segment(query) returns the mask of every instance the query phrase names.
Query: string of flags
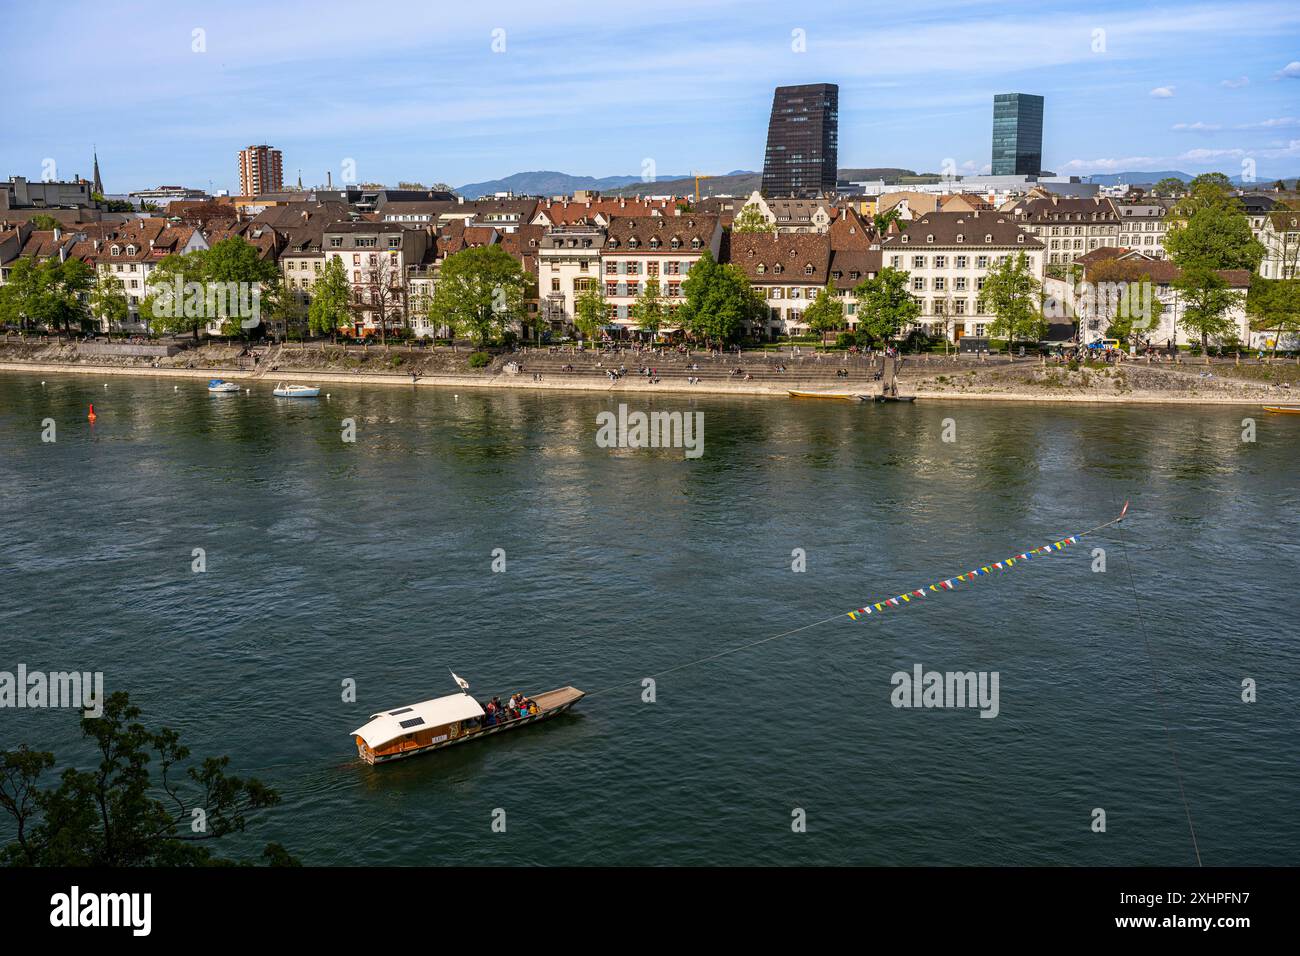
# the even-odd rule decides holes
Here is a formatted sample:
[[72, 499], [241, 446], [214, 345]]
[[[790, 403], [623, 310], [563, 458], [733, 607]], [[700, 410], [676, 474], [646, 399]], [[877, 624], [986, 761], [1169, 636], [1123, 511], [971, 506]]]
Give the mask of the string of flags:
[[989, 565], [979, 567], [953, 577], [938, 581], [923, 588], [904, 592], [898, 595], [848, 611], [846, 615], [855, 621], [862, 617], [894, 608], [900, 608], [915, 601], [923, 599], [929, 594], [955, 590], [959, 584], [969, 582], [978, 577], [1009, 569], [1019, 563], [1060, 551], [1075, 543], [1083, 536], [1122, 519], [1128, 508], [1127, 501], [1119, 517], [1097, 528], [1061, 539], [1044, 546], [1025, 551]]

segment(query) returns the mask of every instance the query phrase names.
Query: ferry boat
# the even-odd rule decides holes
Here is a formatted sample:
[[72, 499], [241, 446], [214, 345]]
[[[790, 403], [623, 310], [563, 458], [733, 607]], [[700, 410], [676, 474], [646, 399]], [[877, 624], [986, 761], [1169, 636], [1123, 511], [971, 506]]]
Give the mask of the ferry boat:
[[277, 384], [273, 390], [273, 394], [278, 397], [303, 398], [318, 397], [320, 393], [320, 386], [314, 386], [287, 384], [282, 382]]
[[441, 749], [548, 719], [569, 709], [586, 695], [570, 685], [528, 698], [537, 704], [537, 713], [488, 723], [488, 717], [482, 705], [465, 691], [371, 715], [370, 721], [353, 732], [359, 758], [372, 765]]
[[241, 386], [234, 382], [227, 381], [220, 379], [211, 379], [208, 384], [208, 391], [215, 394], [236, 393], [241, 392]]
[[1272, 413], [1287, 414], [1300, 414], [1300, 406], [1282, 406], [1264, 405], [1264, 410]]

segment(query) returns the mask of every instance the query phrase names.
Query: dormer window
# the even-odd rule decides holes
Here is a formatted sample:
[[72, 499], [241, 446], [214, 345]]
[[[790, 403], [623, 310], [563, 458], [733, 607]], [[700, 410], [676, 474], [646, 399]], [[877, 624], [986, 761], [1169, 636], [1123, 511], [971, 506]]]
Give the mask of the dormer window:
[[617, 248], [620, 242], [615, 238], [609, 238], [609, 246], [612, 248]]
[[629, 248], [637, 248], [639, 245], [639, 240], [635, 237], [629, 238]]
[[934, 241], [934, 237], [933, 234], [927, 234], [927, 243], [931, 243], [931, 245]]
[[[766, 266], [762, 263], [759, 263], [756, 269], [756, 273], [760, 275], [765, 274], [766, 270]], [[751, 253], [752, 256], [752, 250]]]
[[126, 248], [126, 255], [134, 255], [136, 251], [136, 247], [133, 245], [128, 245]]
[[1024, 235], [1020, 233], [1017, 237], [1017, 241], [1019, 244], [1023, 244], [1024, 240]]
[[680, 244], [680, 240], [676, 237], [673, 237], [670, 242], [670, 247], [675, 250], [679, 248]]
[[903, 234], [900, 238], [901, 243], [905, 244], [909, 242], [909, 235]]
[[806, 276], [812, 276], [814, 272], [814, 267], [810, 264], [806, 264], [804, 272]]
[[114, 244], [111, 248], [111, 254], [115, 256], [120, 255], [120, 247]]
[[964, 235], [959, 232], [956, 236], [956, 243], [960, 244], [964, 242]]
[[987, 243], [991, 243], [992, 242], [992, 238], [991, 234], [986, 234], [984, 241]]
[[774, 273], [779, 275], [783, 273], [783, 268], [781, 264], [777, 263], [774, 267]]
[[652, 237], [649, 242], [650, 248], [654, 249], [658, 249], [660, 245], [660, 240], [656, 237]]
[[701, 246], [701, 240], [697, 237], [692, 239], [692, 248], [698, 250]]

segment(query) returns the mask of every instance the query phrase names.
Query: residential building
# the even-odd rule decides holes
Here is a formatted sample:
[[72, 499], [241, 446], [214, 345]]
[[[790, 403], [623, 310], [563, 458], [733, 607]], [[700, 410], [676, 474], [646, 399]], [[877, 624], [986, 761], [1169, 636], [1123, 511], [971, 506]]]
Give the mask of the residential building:
[[754, 191], [742, 208], [754, 207], [763, 218], [775, 228], [777, 232], [799, 234], [828, 232], [838, 210], [835, 204], [826, 199], [766, 198], [758, 191]]
[[604, 281], [601, 266], [601, 254], [607, 238], [607, 230], [598, 224], [553, 226], [546, 228], [537, 249], [538, 296], [540, 303], [539, 320], [553, 331], [560, 332], [575, 325], [577, 296], [592, 283]]
[[814, 197], [835, 194], [837, 179], [838, 143], [838, 86], [833, 84], [809, 84], [776, 88], [768, 131], [761, 190], [767, 197]]
[[721, 224], [716, 216], [687, 213], [681, 215], [613, 216], [608, 226], [601, 258], [608, 318], [619, 334], [631, 332], [638, 325], [631, 309], [647, 282], [653, 278], [659, 280], [661, 296], [670, 309], [675, 310], [683, 298], [681, 284], [694, 264], [706, 251], [718, 259], [722, 237]]
[[[1144, 277], [1149, 278], [1154, 288], [1153, 293], [1163, 306], [1161, 318], [1157, 325], [1140, 333], [1142, 340], [1157, 347], [1200, 344], [1200, 336], [1187, 330], [1182, 324], [1186, 304], [1174, 285], [1182, 272], [1172, 261], [1149, 256], [1138, 250], [1118, 249], [1099, 249], [1082, 260], [1084, 280], [1092, 283], [1097, 281], [1094, 271], [1102, 261], [1117, 261], [1123, 264], [1127, 279], [1109, 281], [1139, 281]], [[1219, 270], [1218, 274], [1237, 295], [1236, 300], [1225, 315], [1233, 326], [1232, 338], [1249, 347], [1261, 347], [1271, 333], [1252, 331], [1246, 312], [1246, 293], [1250, 285], [1252, 273], [1248, 270]], [[1093, 293], [1087, 300], [1076, 300], [1074, 311], [1078, 318], [1081, 339], [1084, 345], [1105, 337], [1110, 318], [1100, 305], [1107, 298]]]
[[423, 263], [430, 246], [430, 235], [426, 230], [407, 228], [398, 223], [358, 221], [333, 223], [324, 228], [322, 237], [323, 265], [333, 258], [342, 262], [352, 290], [355, 319], [352, 332], [359, 337], [375, 333], [382, 324], [390, 334], [400, 328], [408, 317], [406, 283], [409, 267]]
[[1276, 208], [1265, 217], [1263, 226], [1257, 235], [1266, 251], [1259, 268], [1260, 275], [1267, 279], [1291, 279], [1300, 278], [1300, 212], [1294, 209]]
[[1168, 213], [1173, 201], [1144, 196], [1139, 198], [1111, 200], [1119, 218], [1120, 230], [1117, 240], [1109, 245], [1138, 251], [1147, 256], [1158, 259], [1166, 257], [1163, 242], [1168, 230]]
[[91, 183], [80, 179], [72, 181], [30, 181], [22, 176], [13, 176], [7, 181], [0, 181], [0, 211], [12, 209], [68, 207], [94, 207]]
[[103, 331], [147, 331], [147, 323], [139, 317], [139, 302], [149, 294], [148, 280], [156, 265], [169, 255], [180, 255], [210, 248], [210, 243], [197, 227], [185, 224], [174, 224], [160, 217], [145, 217], [120, 224], [110, 223], [92, 223], [78, 228], [78, 240], [69, 252], [70, 256], [82, 259], [102, 274], [112, 276], [120, 281], [128, 303], [129, 317], [120, 329]]
[[282, 152], [267, 145], [254, 145], [240, 151], [238, 155], [241, 194], [246, 197], [283, 190]]
[[880, 243], [882, 266], [908, 272], [911, 292], [923, 308], [916, 324], [932, 336], [946, 336], [956, 341], [967, 335], [985, 339], [992, 319], [977, 298], [990, 271], [1008, 259], [1024, 255], [1033, 275], [1042, 276], [1044, 251], [1043, 243], [1021, 228], [1016, 217], [1008, 213], [977, 210], [973, 212], [930, 212], [901, 225], [901, 232], [886, 235]]
[[1041, 242], [1046, 251], [1045, 269], [1049, 266], [1066, 266], [1085, 253], [1101, 247], [1118, 245], [1121, 232], [1121, 218], [1112, 199], [1100, 197], [1086, 198], [1069, 198], [1038, 191], [1011, 206], [1010, 212], [1016, 223]]
[[830, 280], [831, 240], [828, 234], [731, 233], [729, 240], [729, 261], [744, 271], [754, 289], [761, 295], [769, 311], [765, 324], [746, 330], [751, 335], [762, 338], [774, 338], [779, 335], [799, 335], [809, 331], [802, 314]]
[[1022, 93], [995, 94], [992, 136], [992, 176], [1038, 176], [1042, 170], [1042, 130], [1044, 97], [1037, 95]]

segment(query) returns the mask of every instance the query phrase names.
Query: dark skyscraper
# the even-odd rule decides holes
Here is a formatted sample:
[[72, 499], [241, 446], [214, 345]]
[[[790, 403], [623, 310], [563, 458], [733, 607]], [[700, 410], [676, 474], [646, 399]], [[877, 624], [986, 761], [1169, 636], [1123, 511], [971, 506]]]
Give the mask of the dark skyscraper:
[[761, 190], [768, 197], [813, 196], [834, 192], [837, 178], [838, 116], [838, 86], [833, 84], [811, 84], [805, 85], [778, 87], [775, 92], [768, 133]]
[[995, 94], [992, 139], [992, 174], [996, 176], [1009, 175], [1038, 175], [1042, 170], [1042, 129], [1044, 100], [1042, 96], [1022, 93]]

